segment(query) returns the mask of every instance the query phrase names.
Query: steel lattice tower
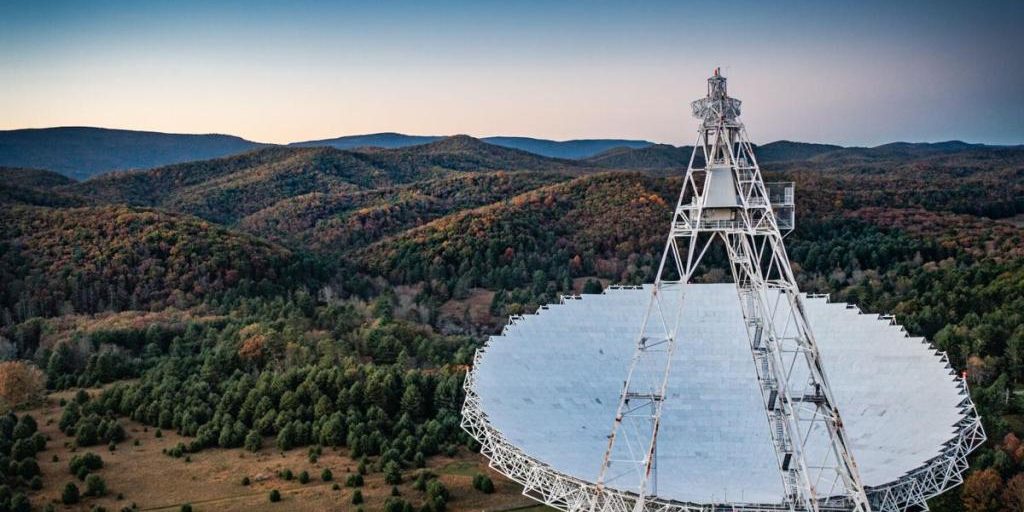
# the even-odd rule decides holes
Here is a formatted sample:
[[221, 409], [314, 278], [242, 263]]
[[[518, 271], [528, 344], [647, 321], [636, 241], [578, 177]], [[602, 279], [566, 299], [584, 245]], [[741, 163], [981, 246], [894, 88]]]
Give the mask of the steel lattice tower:
[[[867, 512], [871, 510], [821, 359], [783, 243], [783, 232], [793, 229], [793, 184], [765, 184], [743, 125], [739, 120], [740, 101], [727, 95], [726, 80], [717, 69], [708, 80], [707, 96], [692, 103], [692, 112], [701, 122], [645, 317], [623, 389], [597, 482], [598, 486], [634, 487], [637, 497], [631, 508], [644, 511], [648, 498], [657, 494], [657, 440], [674, 351], [687, 340], [686, 325], [679, 325], [687, 287], [711, 246], [718, 240], [723, 243], [741, 303], [751, 353], [785, 494], [783, 506], [793, 511], [841, 510]], [[682, 301], [662, 300], [666, 293], [682, 293]]]

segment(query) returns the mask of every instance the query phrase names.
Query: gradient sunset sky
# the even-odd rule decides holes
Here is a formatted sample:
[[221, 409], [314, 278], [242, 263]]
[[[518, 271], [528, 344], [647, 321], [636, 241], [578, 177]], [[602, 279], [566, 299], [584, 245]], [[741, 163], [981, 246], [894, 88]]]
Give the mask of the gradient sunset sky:
[[0, 129], [78, 125], [190, 133], [228, 133], [263, 142], [283, 142], [387, 131], [420, 134], [518, 135], [549, 138], [635, 138], [675, 144], [692, 143], [697, 123], [688, 115], [688, 102], [703, 94], [706, 76], [718, 65], [730, 79], [730, 92], [744, 101], [744, 119], [756, 143], [781, 139], [869, 146], [898, 140], [919, 141], [961, 140], [999, 144], [1024, 144], [1024, 2], [825, 2], [573, 2], [389, 2], [32, 1], [0, 0]]

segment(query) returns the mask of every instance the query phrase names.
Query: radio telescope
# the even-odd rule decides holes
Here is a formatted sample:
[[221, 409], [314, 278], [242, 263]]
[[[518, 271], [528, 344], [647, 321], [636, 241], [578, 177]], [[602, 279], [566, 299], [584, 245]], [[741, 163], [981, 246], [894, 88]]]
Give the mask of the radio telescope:
[[[866, 315], [853, 305], [830, 302], [826, 296], [799, 293], [782, 239], [794, 226], [793, 183], [765, 183], [739, 115], [741, 102], [727, 95], [726, 80], [717, 70], [708, 81], [707, 96], [692, 103], [693, 114], [701, 123], [654, 284], [610, 288], [600, 295], [568, 296], [529, 315], [512, 317], [503, 331], [478, 351], [466, 382], [462, 425], [478, 442], [491, 467], [523, 485], [524, 494], [565, 511], [899, 511], [928, 509], [925, 501], [962, 482], [967, 455], [985, 441], [985, 433], [964, 382], [945, 357], [922, 338], [910, 336], [891, 316]], [[691, 282], [710, 245], [723, 245], [733, 274], [729, 283], [699, 284]]]

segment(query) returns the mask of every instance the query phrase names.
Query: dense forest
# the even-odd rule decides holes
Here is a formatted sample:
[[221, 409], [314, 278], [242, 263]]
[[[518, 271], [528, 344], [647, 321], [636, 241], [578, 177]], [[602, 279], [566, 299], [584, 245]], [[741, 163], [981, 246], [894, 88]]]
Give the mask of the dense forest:
[[[659, 146], [614, 150], [582, 163], [551, 159], [458, 137], [399, 149], [267, 148], [237, 156], [105, 176], [78, 183], [41, 171], [0, 169], [0, 359], [11, 361], [0, 376], [29, 375], [50, 392], [102, 387], [99, 393], [79, 396], [63, 405], [58, 442], [84, 446], [121, 443], [124, 420], [178, 433], [187, 439], [167, 455], [181, 458], [217, 447], [245, 450], [344, 447], [369, 471], [400, 479], [435, 455], [477, 449], [458, 427], [463, 377], [474, 350], [512, 314], [527, 313], [565, 293], [596, 292], [609, 283], [637, 284], [651, 281], [679, 189], [683, 149]], [[991, 441], [975, 455], [967, 483], [934, 501], [933, 510], [1019, 511], [1024, 503], [1024, 396], [1019, 393], [1024, 377], [1024, 151], [961, 145], [893, 145], [870, 149], [777, 143], [769, 149], [768, 180], [787, 179], [797, 182], [797, 229], [786, 240], [803, 291], [827, 293], [871, 312], [892, 312], [910, 332], [931, 338], [967, 374]], [[32, 467], [3, 454], [8, 481], [0, 487], [0, 510], [23, 510], [34, 491]], [[28, 458], [34, 432], [23, 415], [0, 416], [0, 429], [18, 439], [6, 447]], [[442, 511], [448, 492], [425, 476], [421, 493], [402, 503]], [[0, 386], [6, 409], [30, 405], [43, 390]], [[711, 268], [700, 279], [720, 279], [723, 270]], [[89, 490], [87, 468], [77, 484]]]

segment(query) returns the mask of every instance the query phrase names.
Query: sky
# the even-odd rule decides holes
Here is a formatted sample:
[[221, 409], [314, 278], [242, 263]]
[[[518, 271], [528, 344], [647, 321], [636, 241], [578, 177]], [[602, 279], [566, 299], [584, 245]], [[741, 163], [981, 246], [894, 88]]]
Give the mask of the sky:
[[1024, 2], [872, 1], [709, 2], [693, 1], [460, 1], [276, 2], [0, 0], [0, 130], [57, 126], [93, 126], [185, 133], [227, 133], [258, 141], [278, 143], [389, 131], [423, 135], [526, 136], [557, 139], [628, 138], [680, 145], [693, 142], [698, 122], [689, 115], [688, 103], [704, 94], [706, 77], [719, 65], [729, 80], [730, 94], [744, 101], [742, 118], [755, 143], [782, 139], [867, 146], [889, 142], [959, 140], [997, 144], [1024, 144]]

